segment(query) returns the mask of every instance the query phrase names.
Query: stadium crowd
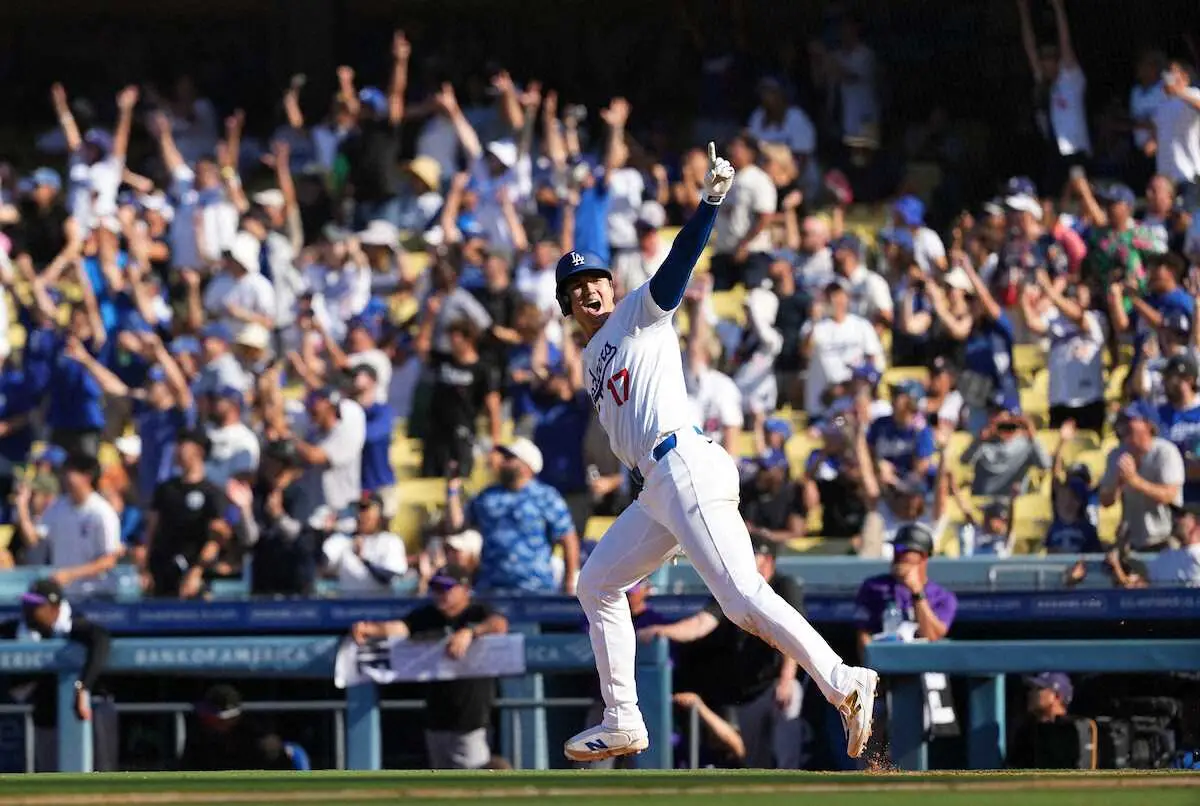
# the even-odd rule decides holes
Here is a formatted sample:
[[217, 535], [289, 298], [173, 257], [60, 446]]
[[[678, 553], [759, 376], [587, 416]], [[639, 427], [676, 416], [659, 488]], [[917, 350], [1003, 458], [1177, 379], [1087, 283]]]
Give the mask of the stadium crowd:
[[[47, 162], [0, 186], [0, 353], [0, 514], [9, 525], [3, 565], [47, 566], [71, 596], [204, 597], [224, 580], [244, 580], [253, 594], [380, 594], [414, 581], [421, 590], [445, 563], [469, 570], [478, 591], [569, 592], [590, 543], [638, 492], [591, 416], [593, 398], [618, 393], [622, 379], [593, 377], [580, 365], [578, 336], [556, 299], [554, 266], [566, 250], [592, 253], [612, 266], [619, 296], [647, 280], [664, 258], [675, 230], [697, 205], [706, 160], [702, 149], [674, 150], [653, 129], [653, 109], [635, 109], [622, 97], [590, 110], [559, 97], [549, 81], [495, 70], [469, 92], [422, 74], [409, 90], [414, 44], [397, 30], [387, 76], [338, 67], [335, 98], [313, 98], [298, 75], [282, 93], [283, 123], [267, 138], [246, 137], [246, 113], [220, 114], [186, 75], [168, 92], [133, 85], [116, 92], [111, 121], [58, 84], [47, 93], [60, 125], [37, 140]], [[800, 108], [788, 72], [754, 77], [757, 107], [745, 121], [715, 114], [696, 120], [694, 146], [714, 135], [739, 174], [677, 322], [696, 423], [743, 462], [742, 510], [756, 537], [781, 549], [892, 557], [894, 536], [917, 523], [940, 555], [1106, 552], [1115, 585], [1200, 584], [1200, 533], [1191, 507], [1200, 503], [1200, 327], [1200, 94], [1191, 60], [1148, 49], [1134, 67], [1118, 138], [1087, 114], [1087, 54], [1075, 54], [1062, 0], [1051, 0], [1056, 39], [1038, 44], [1025, 0], [1016, 5], [1045, 149], [939, 232], [925, 210], [962, 147], [942, 120], [895, 133], [882, 130], [876, 55], [847, 16], [835, 45], [810, 47], [807, 74], [823, 106]]]

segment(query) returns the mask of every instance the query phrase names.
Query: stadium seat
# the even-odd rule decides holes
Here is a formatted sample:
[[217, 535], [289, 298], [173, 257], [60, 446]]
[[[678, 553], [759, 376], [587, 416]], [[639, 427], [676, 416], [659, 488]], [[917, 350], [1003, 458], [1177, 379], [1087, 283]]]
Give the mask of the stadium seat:
[[719, 319], [735, 321], [740, 325], [745, 324], [745, 317], [744, 302], [746, 295], [745, 289], [740, 286], [730, 290], [715, 292], [712, 295], [713, 310]]
[[1015, 344], [1013, 348], [1013, 368], [1019, 380], [1026, 383], [1030, 382], [1039, 371], [1044, 369], [1046, 365], [1046, 352], [1041, 344]]
[[0, 550], [4, 550], [8, 548], [12, 541], [15, 532], [13, 525], [9, 524], [0, 525]]
[[1101, 541], [1105, 543], [1112, 543], [1116, 541], [1122, 518], [1122, 506], [1119, 502], [1111, 507], [1101, 507], [1099, 514], [1098, 534]]
[[1019, 390], [1021, 412], [1030, 417], [1037, 427], [1043, 427], [1049, 420], [1049, 408], [1047, 395], [1045, 390], [1034, 387], [1027, 387]]
[[1042, 542], [1054, 517], [1051, 497], [1042, 493], [1027, 493], [1014, 497], [1012, 509], [1012, 530], [1016, 540], [1034, 540]]
[[1112, 368], [1109, 371], [1106, 385], [1105, 398], [1109, 401], [1119, 401], [1123, 399], [1123, 388], [1129, 373], [1129, 367], [1126, 363]]
[[792, 478], [798, 478], [805, 470], [810, 454], [822, 446], [822, 440], [810, 437], [806, 431], [800, 431], [792, 436], [785, 445], [784, 450], [789, 463]]
[[1098, 484], [1106, 469], [1108, 453], [1102, 449], [1080, 450], [1067, 464], [1068, 468], [1073, 464], [1082, 464], [1089, 468], [1093, 486]]
[[601, 539], [616, 519], [615, 517], [609, 517], [593, 516], [588, 518], [585, 526], [583, 538], [586, 540], [597, 541]]
[[890, 387], [913, 379], [926, 386], [929, 381], [929, 370], [924, 367], [906, 367], [891, 367], [884, 371], [879, 388], [880, 397], [884, 399], [890, 399]]

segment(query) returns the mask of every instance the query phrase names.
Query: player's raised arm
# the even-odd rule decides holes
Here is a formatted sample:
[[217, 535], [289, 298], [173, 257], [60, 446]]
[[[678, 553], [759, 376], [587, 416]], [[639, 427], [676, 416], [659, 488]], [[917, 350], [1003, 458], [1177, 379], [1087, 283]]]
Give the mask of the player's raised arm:
[[734, 168], [726, 159], [717, 157], [714, 143], [710, 142], [708, 147], [709, 169], [705, 177], [703, 199], [695, 212], [678, 234], [666, 259], [649, 282], [650, 293], [655, 303], [664, 311], [671, 311], [678, 307], [682, 300], [696, 263], [708, 241], [716, 216], [718, 207], [731, 188], [735, 173]]

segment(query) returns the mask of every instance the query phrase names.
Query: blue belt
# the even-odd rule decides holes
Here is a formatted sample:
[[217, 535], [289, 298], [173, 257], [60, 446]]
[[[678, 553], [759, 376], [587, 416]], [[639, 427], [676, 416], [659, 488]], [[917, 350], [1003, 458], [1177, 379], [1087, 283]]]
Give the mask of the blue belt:
[[[651, 452], [651, 456], [656, 462], [660, 461], [672, 451], [678, 445], [677, 432], [671, 434], [655, 446]], [[644, 486], [644, 479], [636, 466], [630, 470], [633, 479], [640, 486]], [[703, 437], [704, 433], [700, 428], [693, 426], [695, 432]]]

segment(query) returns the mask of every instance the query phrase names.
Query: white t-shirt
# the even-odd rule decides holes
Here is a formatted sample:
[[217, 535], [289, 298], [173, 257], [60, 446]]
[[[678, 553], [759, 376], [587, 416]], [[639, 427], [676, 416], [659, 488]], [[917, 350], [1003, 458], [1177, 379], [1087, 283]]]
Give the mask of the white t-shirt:
[[954, 424], [957, 429], [961, 421], [962, 412], [965, 402], [960, 392], [954, 390], [947, 394], [939, 408], [937, 414], [939, 424], [943, 422], [949, 422]]
[[221, 319], [235, 331], [239, 330], [245, 322], [227, 314], [227, 306], [232, 304], [256, 314], [268, 316], [274, 319], [277, 314], [275, 290], [273, 284], [259, 273], [248, 273], [237, 279], [223, 272], [211, 281], [205, 291], [203, 301], [205, 309], [213, 319]]
[[[1157, 135], [1156, 171], [1177, 182], [1193, 182], [1200, 176], [1200, 111], [1179, 97], [1166, 97], [1160, 105], [1155, 109], [1153, 119]], [[1200, 88], [1190, 87], [1183, 91], [1192, 99], [1200, 98]]]
[[[231, 247], [238, 229], [239, 215], [236, 207], [226, 199], [221, 191], [214, 190], [201, 193], [194, 188], [195, 174], [188, 166], [182, 164], [174, 173], [171, 193], [175, 210], [170, 229], [173, 267], [197, 267], [204, 261], [217, 261], [223, 252]], [[201, 255], [196, 237], [197, 226], [202, 230], [204, 237], [204, 251]]]
[[654, 300], [648, 284], [644, 284], [621, 300], [600, 329], [590, 339], [582, 355], [589, 395], [598, 413], [599, 422], [609, 437], [613, 453], [627, 467], [634, 467], [649, 457], [651, 450], [664, 437], [681, 429], [696, 425], [686, 395], [681, 355], [672, 320], [673, 311], [663, 311]]
[[384, 352], [376, 347], [362, 352], [348, 354], [347, 358], [350, 368], [363, 364], [370, 366], [377, 374], [377, 391], [376, 400], [380, 403], [386, 403], [392, 374], [392, 365], [390, 360]]
[[844, 73], [854, 75], [853, 79], [845, 78], [839, 82], [842, 105], [842, 130], [844, 136], [861, 136], [869, 133], [872, 126], [877, 126], [880, 118], [876, 94], [875, 75], [875, 57], [873, 51], [863, 43], [848, 51], [838, 50], [833, 55]]
[[827, 246], [809, 255], [800, 254], [794, 273], [797, 285], [810, 293], [810, 295], [822, 294], [826, 286], [835, 279], [835, 273], [831, 250]]
[[336, 425], [326, 434], [316, 433], [310, 436], [310, 441], [326, 453], [327, 465], [310, 467], [306, 472], [303, 482], [314, 504], [328, 506], [337, 513], [358, 499], [361, 494], [361, 458], [366, 435], [365, 414], [358, 404], [350, 400], [342, 400], [339, 407], [340, 416]]
[[86, 163], [77, 151], [71, 155], [68, 163], [69, 195], [72, 214], [85, 232], [98, 226], [102, 218], [115, 215], [117, 210], [116, 199], [123, 175], [125, 160], [110, 156], [91, 164]]
[[507, 193], [515, 203], [518, 195], [515, 186], [516, 181], [514, 171], [509, 171], [499, 176], [492, 176], [489, 169], [490, 163], [484, 154], [475, 160], [471, 168], [472, 182], [476, 186], [479, 200], [475, 212], [476, 217], [486, 239], [492, 246], [513, 247], [512, 236], [501, 204], [497, 199], [498, 193]]
[[1053, 135], [1060, 154], [1064, 156], [1090, 152], [1090, 142], [1085, 108], [1086, 78], [1079, 65], [1060, 68], [1051, 87], [1049, 116]]
[[736, 384], [728, 375], [711, 368], [703, 368], [697, 374], [687, 373], [688, 401], [692, 408], [694, 418], [708, 437], [720, 442], [725, 428], [742, 426], [743, 420], [741, 394]]
[[552, 264], [538, 271], [531, 262], [527, 261], [521, 263], [517, 268], [514, 279], [514, 285], [520, 294], [527, 300], [534, 303], [540, 310], [545, 311], [557, 312], [559, 308], [556, 295], [556, 287], [555, 268]]
[[614, 249], [632, 249], [637, 247], [637, 234], [635, 225], [645, 189], [645, 183], [642, 174], [634, 168], [625, 167], [612, 172], [608, 179], [609, 206], [607, 216], [607, 229], [610, 245]]
[[1200, 544], [1193, 544], [1179, 549], [1167, 549], [1159, 553], [1147, 566], [1151, 584], [1160, 585], [1181, 585], [1189, 587], [1200, 587]]
[[640, 249], [621, 253], [614, 256], [613, 265], [613, 272], [620, 289], [625, 293], [645, 283], [653, 276], [669, 254], [670, 249], [669, 245], [660, 241], [657, 251], [648, 259]]
[[1105, 390], [1102, 354], [1105, 341], [1103, 322], [1095, 311], [1085, 312], [1083, 328], [1054, 308], [1043, 319], [1049, 328], [1050, 349], [1048, 358], [1049, 380], [1049, 404], [1073, 407], [1083, 406], [1103, 399]]
[[811, 350], [805, 392], [805, 409], [811, 416], [822, 413], [821, 395], [830, 384], [846, 381], [851, 375], [852, 369], [870, 358], [876, 368], [882, 370], [885, 366], [884, 353], [877, 333], [869, 321], [851, 313], [840, 323], [830, 318], [805, 324], [801, 335], [812, 333]]
[[[1135, 123], [1149, 123], [1153, 121], [1154, 114], [1158, 107], [1166, 98], [1160, 81], [1148, 88], [1137, 84], [1131, 89], [1129, 105], [1131, 117]], [[1151, 138], [1151, 132], [1144, 129], [1135, 128], [1133, 132], [1134, 143], [1140, 151]]]
[[[714, 248], [717, 253], [730, 254], [735, 252], [739, 243], [751, 230], [759, 215], [776, 212], [777, 192], [775, 185], [761, 168], [751, 165], [737, 173], [731, 190], [720, 207], [716, 223], [716, 234], [714, 240]], [[749, 245], [750, 252], [767, 252], [771, 250], [770, 228], [765, 226]]]
[[[51, 564], [60, 568], [80, 566], [121, 550], [120, 526], [118, 516], [110, 504], [98, 493], [94, 492], [77, 508], [65, 494], [48, 506], [41, 519], [50, 550]], [[101, 578], [80, 581], [71, 586], [68, 593], [97, 592], [116, 592], [116, 577], [110, 573]]]
[[935, 264], [947, 258], [944, 244], [938, 233], [927, 227], [920, 227], [913, 235], [913, 256], [918, 265], [927, 273], [934, 271]]
[[211, 448], [206, 461], [206, 474], [209, 481], [222, 488], [230, 478], [240, 475], [254, 474], [258, 470], [260, 455], [260, 443], [254, 432], [244, 422], [238, 422], [231, 425], [208, 429]]
[[850, 284], [851, 312], [869, 320], [874, 320], [882, 312], [892, 312], [894, 305], [891, 294], [891, 288], [886, 280], [880, 275], [860, 265], [852, 276], [847, 278]]
[[458, 170], [457, 160], [459, 143], [455, 126], [445, 114], [438, 114], [428, 119], [420, 131], [416, 146], [417, 156], [427, 156], [437, 161], [441, 168], [441, 177], [452, 177]]
[[781, 123], [767, 122], [764, 109], [759, 108], [754, 111], [749, 119], [747, 127], [750, 134], [756, 139], [762, 142], [784, 144], [795, 154], [805, 155], [809, 158], [805, 166], [800, 180], [806, 191], [815, 191], [818, 180], [818, 170], [814, 157], [816, 149], [816, 128], [807, 114], [797, 107], [788, 107]]
[[317, 160], [326, 172], [332, 172], [338, 153], [341, 144], [351, 129], [342, 129], [323, 123], [313, 127], [311, 133]]
[[390, 583], [384, 583], [371, 574], [366, 564], [368, 563], [398, 576], [404, 574], [408, 568], [406, 546], [399, 537], [389, 532], [382, 532], [374, 535], [364, 536], [361, 553], [354, 552], [354, 538], [343, 534], [332, 535], [321, 545], [327, 567], [337, 573], [340, 594], [386, 594], [390, 592]]

